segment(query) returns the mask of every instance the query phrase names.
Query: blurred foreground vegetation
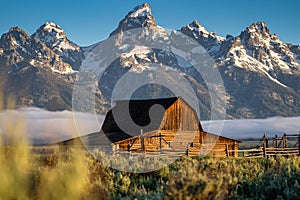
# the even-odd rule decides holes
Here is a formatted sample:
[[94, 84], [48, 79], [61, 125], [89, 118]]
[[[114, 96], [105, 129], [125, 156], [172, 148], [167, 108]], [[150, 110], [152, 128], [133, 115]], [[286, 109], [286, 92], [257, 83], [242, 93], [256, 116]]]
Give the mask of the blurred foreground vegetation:
[[[266, 159], [216, 158], [209, 157], [199, 158], [184, 157], [158, 171], [146, 173], [127, 173], [114, 170], [104, 165], [82, 150], [71, 150], [67, 152], [48, 154], [34, 154], [29, 152], [25, 142], [21, 143], [15, 143], [11, 146], [2, 147], [0, 151], [0, 199], [119, 199], [300, 199], [300, 159], [296, 157], [285, 158], [277, 157]], [[120, 165], [126, 161], [119, 158]]]

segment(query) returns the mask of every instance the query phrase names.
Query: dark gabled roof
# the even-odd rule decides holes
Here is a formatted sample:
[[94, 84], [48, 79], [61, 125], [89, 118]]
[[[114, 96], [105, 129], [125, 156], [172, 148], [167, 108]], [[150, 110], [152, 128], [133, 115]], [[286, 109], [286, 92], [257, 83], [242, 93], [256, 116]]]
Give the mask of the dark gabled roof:
[[[107, 135], [112, 142], [114, 142], [126, 139], [130, 137], [139, 135], [141, 132], [141, 127], [143, 127], [143, 132], [148, 132], [158, 130], [165, 112], [163, 112], [179, 99], [179, 97], [173, 97], [171, 98], [154, 99], [140, 100], [122, 100], [116, 101], [116, 105], [107, 113], [105, 120], [102, 127], [102, 131]], [[150, 110], [156, 105], [160, 106], [165, 109], [158, 109]], [[152, 118], [152, 122], [149, 115], [153, 115]], [[124, 128], [128, 131], [123, 132]], [[118, 133], [117, 136], [113, 133]], [[128, 109], [130, 117], [128, 115]], [[124, 127], [118, 127], [121, 125]], [[117, 119], [114, 117], [117, 116]]]

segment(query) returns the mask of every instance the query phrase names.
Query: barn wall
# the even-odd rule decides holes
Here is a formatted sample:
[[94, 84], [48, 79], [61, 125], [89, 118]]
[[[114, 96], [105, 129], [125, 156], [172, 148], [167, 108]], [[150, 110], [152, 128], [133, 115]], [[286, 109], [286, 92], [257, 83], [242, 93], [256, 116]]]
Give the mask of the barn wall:
[[160, 140], [160, 134], [156, 132], [151, 132], [153, 133], [147, 133], [143, 135], [144, 139], [140, 136], [133, 137], [125, 140], [114, 143], [114, 145], [117, 145], [119, 149], [126, 150], [127, 152], [129, 147], [130, 149], [130, 151], [137, 151], [142, 150], [142, 142], [144, 145], [144, 149], [145, 151], [160, 150], [160, 146], [164, 149], [167, 145], [164, 141]]
[[197, 114], [193, 108], [186, 103], [183, 99], [179, 99], [181, 111], [181, 126], [180, 130], [185, 131], [202, 131], [202, 128], [198, 118]]
[[174, 103], [168, 108], [166, 110], [159, 128], [161, 130], [178, 130], [180, 126], [180, 120], [181, 112], [179, 102], [178, 100]]
[[197, 131], [202, 130], [199, 120], [196, 113], [193, 108], [190, 107], [186, 102], [181, 99], [179, 99], [174, 103], [167, 109], [163, 118], [159, 129], [162, 130], [172, 130], [191, 131]]
[[[189, 155], [193, 156], [194, 155], [199, 155], [199, 153], [201, 153], [214, 156], [227, 156], [227, 152], [226, 149], [231, 150], [238, 150], [238, 142], [235, 140], [227, 138], [213, 134], [205, 132], [198, 132], [195, 136], [192, 144], [189, 150]], [[237, 152], [229, 152], [229, 156], [237, 156]]]
[[[128, 151], [128, 145], [130, 145], [130, 151], [142, 151], [142, 143], [144, 144], [144, 151], [153, 151], [160, 150], [160, 138], [158, 137], [161, 133], [163, 139], [170, 142], [171, 147], [177, 143], [174, 144], [175, 136], [182, 135], [179, 137], [186, 136], [179, 139], [180, 142], [188, 144], [190, 143], [188, 154], [190, 156], [197, 156], [201, 154], [210, 155], [220, 157], [227, 156], [227, 148], [229, 151], [229, 156], [237, 156], [237, 152], [230, 152], [230, 150], [238, 150], [238, 141], [234, 140], [220, 136], [204, 132], [186, 131], [178, 131], [162, 130], [149, 134], [145, 134], [144, 142], [141, 141], [141, 137], [135, 137], [115, 143], [120, 149]], [[161, 143], [162, 150], [166, 149], [167, 145], [163, 140]], [[184, 151], [187, 149], [177, 149], [178, 147], [175, 149]], [[151, 139], [150, 135], [154, 136]], [[184, 144], [183, 147], [187, 147]]]

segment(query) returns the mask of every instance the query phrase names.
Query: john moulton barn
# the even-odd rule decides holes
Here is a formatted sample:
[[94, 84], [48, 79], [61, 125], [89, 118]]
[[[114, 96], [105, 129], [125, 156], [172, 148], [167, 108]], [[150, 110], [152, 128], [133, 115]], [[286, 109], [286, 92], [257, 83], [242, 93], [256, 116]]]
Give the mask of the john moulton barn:
[[[193, 156], [202, 154], [206, 154], [216, 156], [237, 156], [237, 153], [239, 141], [209, 133], [204, 131], [198, 118], [196, 111], [183, 99], [179, 97], [169, 98], [145, 100], [123, 100], [117, 101], [115, 106], [108, 112], [104, 121], [101, 131], [83, 136], [79, 138], [75, 138], [57, 143], [62, 149], [67, 148], [78, 142], [88, 148], [100, 148], [104, 149], [109, 147], [112, 152], [119, 152], [126, 151], [132, 153], [169, 153], [184, 154]], [[163, 112], [151, 113], [151, 107], [156, 105], [164, 107]], [[126, 129], [126, 134], [118, 125], [121, 119], [123, 125], [128, 122]], [[131, 119], [122, 111], [129, 104], [129, 112]], [[130, 126], [134, 122], [137, 126]], [[117, 112], [117, 119], [114, 117]]]

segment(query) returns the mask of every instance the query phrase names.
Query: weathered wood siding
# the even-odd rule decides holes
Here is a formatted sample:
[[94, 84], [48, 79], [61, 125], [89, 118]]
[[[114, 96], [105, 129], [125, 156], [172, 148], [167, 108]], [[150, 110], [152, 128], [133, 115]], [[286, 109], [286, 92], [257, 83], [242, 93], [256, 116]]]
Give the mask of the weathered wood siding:
[[202, 131], [202, 127], [201, 126], [195, 110], [188, 105], [185, 101], [180, 98], [167, 109], [163, 118], [159, 129], [162, 130], [172, 130], [191, 131]]
[[[141, 136], [131, 138], [121, 141], [115, 143], [120, 149], [128, 151], [139, 151], [143, 150], [147, 151], [166, 150], [171, 150], [180, 151], [185, 153], [188, 148], [188, 155], [192, 156], [196, 156], [202, 154], [216, 156], [237, 156], [238, 142], [234, 140], [213, 134], [205, 132], [193, 131], [184, 131], [158, 130], [155, 132], [147, 133], [143, 136], [144, 138], [142, 143], [141, 139], [142, 141]], [[143, 142], [144, 146], [144, 149], [141, 147]], [[161, 136], [161, 140], [159, 136]]]

